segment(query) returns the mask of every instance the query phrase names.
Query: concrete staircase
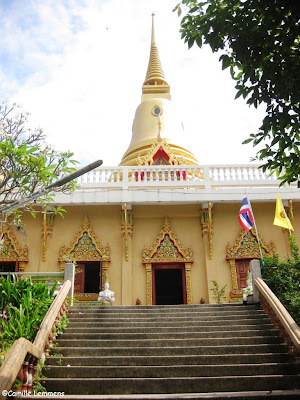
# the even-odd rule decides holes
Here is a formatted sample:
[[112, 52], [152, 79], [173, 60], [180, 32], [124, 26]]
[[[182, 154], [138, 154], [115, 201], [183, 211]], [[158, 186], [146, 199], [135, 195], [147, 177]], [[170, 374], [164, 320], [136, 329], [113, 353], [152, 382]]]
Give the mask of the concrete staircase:
[[93, 399], [209, 399], [248, 398], [259, 399], [268, 397], [274, 399], [300, 399], [300, 366], [288, 352], [287, 347], [263, 311], [256, 306], [232, 305], [121, 306], [101, 307], [72, 307], [68, 317], [70, 321], [65, 332], [57, 341], [57, 346], [52, 351], [52, 356], [47, 358], [44, 385], [49, 392], [65, 392], [65, 399], [84, 399], [93, 394]]

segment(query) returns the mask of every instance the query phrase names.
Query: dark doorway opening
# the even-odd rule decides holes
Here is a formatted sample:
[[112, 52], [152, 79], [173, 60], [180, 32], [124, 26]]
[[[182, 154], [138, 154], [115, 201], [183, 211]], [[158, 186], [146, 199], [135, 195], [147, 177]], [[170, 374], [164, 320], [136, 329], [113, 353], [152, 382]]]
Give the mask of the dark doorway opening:
[[168, 267], [154, 267], [154, 299], [156, 305], [168, 305], [183, 304], [186, 302], [185, 298], [183, 276], [184, 269], [180, 267], [176, 268]]
[[16, 272], [17, 268], [16, 270], [16, 262], [0, 262], [0, 272]]
[[85, 265], [85, 277], [84, 292], [87, 293], [95, 293], [99, 292], [100, 288], [100, 264], [99, 262], [97, 263], [90, 263]]
[[85, 262], [83, 263], [78, 263], [75, 270], [74, 291], [76, 293], [99, 293], [101, 286], [101, 262]]

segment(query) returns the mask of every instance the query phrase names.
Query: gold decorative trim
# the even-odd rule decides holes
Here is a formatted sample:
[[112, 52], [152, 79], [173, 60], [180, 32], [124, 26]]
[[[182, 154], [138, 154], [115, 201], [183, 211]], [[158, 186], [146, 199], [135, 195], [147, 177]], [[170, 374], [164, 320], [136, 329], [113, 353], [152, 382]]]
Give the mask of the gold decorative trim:
[[[240, 232], [232, 246], [228, 242], [226, 248], [226, 260], [235, 259], [260, 259], [260, 254], [259, 247], [257, 239], [257, 233], [253, 227], [248, 233], [243, 228]], [[268, 245], [259, 234], [259, 239], [263, 255], [270, 254], [275, 254], [275, 245], [271, 240]]]
[[47, 239], [52, 237], [55, 214], [52, 212], [47, 211], [46, 207], [45, 206], [43, 213], [43, 224], [42, 228], [43, 248], [43, 259], [44, 263], [46, 261], [47, 243]]
[[106, 246], [102, 246], [97, 238], [90, 225], [88, 217], [86, 216], [83, 221], [82, 227], [75, 236], [70, 245], [66, 249], [65, 245], [62, 246], [59, 253], [59, 261], [63, 263], [70, 260], [81, 261], [111, 261], [110, 256], [110, 249], [108, 243]]
[[138, 156], [137, 159], [137, 164], [142, 166], [145, 165], [153, 165], [153, 158], [155, 154], [159, 151], [160, 147], [162, 147], [164, 151], [169, 157], [169, 164], [172, 165], [179, 165], [184, 164], [184, 157], [182, 156], [178, 156], [174, 155], [174, 154], [166, 139], [163, 139], [159, 136], [152, 145], [149, 150], [145, 156]]
[[187, 304], [192, 304], [192, 293], [191, 268], [191, 264], [187, 263], [185, 265], [185, 270], [186, 286]]
[[146, 269], [146, 304], [148, 305], [152, 305], [153, 301], [152, 300], [152, 264], [147, 264], [145, 265]]
[[143, 263], [166, 263], [183, 262], [190, 263], [194, 262], [193, 257], [192, 249], [190, 248], [185, 249], [178, 239], [174, 232], [171, 229], [170, 224], [166, 216], [163, 227], [159, 233], [155, 241], [152, 245], [149, 250], [144, 246], [142, 258]]
[[191, 266], [193, 262], [193, 256], [192, 249], [190, 248], [185, 249], [178, 239], [174, 232], [171, 230], [171, 226], [166, 216], [163, 226], [156, 239], [149, 250], [144, 246], [142, 259], [146, 269], [146, 297], [147, 305], [152, 305], [153, 303], [152, 295], [153, 291], [152, 274], [152, 264], [161, 263], [185, 263], [186, 292], [187, 296], [187, 304], [192, 304]]
[[133, 233], [133, 213], [132, 211], [127, 209], [127, 204], [125, 203], [123, 207], [124, 208], [121, 213], [121, 233], [125, 238], [125, 258], [127, 262], [129, 257], [128, 250], [128, 236], [132, 237]]
[[213, 216], [212, 203], [208, 201], [208, 208], [201, 209], [200, 214], [200, 219], [202, 232], [202, 236], [203, 238], [206, 234], [208, 237], [209, 254], [209, 258], [211, 261], [213, 254], [212, 242], [213, 230]]
[[0, 261], [11, 261], [28, 262], [28, 247], [25, 245], [23, 248], [18, 241], [15, 235], [8, 224], [4, 224], [2, 227], [2, 231], [0, 235], [2, 237], [2, 241], [0, 251]]
[[[242, 302], [242, 296], [243, 298], [242, 290], [238, 288], [238, 283], [236, 265], [236, 260], [242, 260], [259, 259], [261, 258], [258, 241], [256, 230], [253, 228], [247, 233], [243, 228], [241, 230], [232, 246], [228, 242], [226, 248], [226, 258], [229, 262], [231, 275], [232, 287], [232, 291], [230, 292], [231, 302]], [[259, 234], [259, 240], [261, 247], [263, 255], [268, 255], [266, 254], [274, 255], [276, 250], [273, 242], [271, 240], [268, 245]]]

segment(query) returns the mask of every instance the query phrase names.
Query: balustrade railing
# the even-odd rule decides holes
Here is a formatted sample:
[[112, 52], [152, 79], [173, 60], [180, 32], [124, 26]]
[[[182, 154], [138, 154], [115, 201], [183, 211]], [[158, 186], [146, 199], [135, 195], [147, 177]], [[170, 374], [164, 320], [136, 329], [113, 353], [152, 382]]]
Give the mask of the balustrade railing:
[[280, 181], [275, 175], [271, 175], [268, 171], [264, 172], [258, 165], [248, 164], [243, 165], [217, 165], [213, 166], [205, 165], [191, 165], [141, 166], [101, 167], [89, 172], [77, 179], [79, 184], [83, 188], [91, 187], [124, 188], [122, 189], [152, 186], [165, 187], [191, 187], [209, 190], [214, 188], [239, 187], [262, 187], [269, 186], [278, 187]]
[[0, 392], [5, 399], [17, 378], [19, 384], [13, 388], [14, 396], [20, 395], [29, 396], [32, 394], [32, 385], [37, 372], [37, 367], [39, 359], [43, 359], [51, 346], [52, 342], [55, 337], [57, 325], [62, 316], [67, 310], [67, 305], [66, 301], [71, 285], [71, 281], [66, 281], [50, 307], [42, 323], [33, 344], [24, 338], [16, 340], [6, 356], [3, 364], [0, 369]]

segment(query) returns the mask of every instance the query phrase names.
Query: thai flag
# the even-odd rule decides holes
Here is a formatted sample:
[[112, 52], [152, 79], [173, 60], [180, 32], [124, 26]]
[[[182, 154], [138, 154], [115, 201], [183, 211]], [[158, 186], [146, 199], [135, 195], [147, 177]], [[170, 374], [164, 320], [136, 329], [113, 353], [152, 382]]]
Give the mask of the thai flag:
[[254, 225], [254, 222], [252, 214], [250, 205], [246, 196], [244, 196], [240, 210], [238, 215], [238, 219], [241, 225], [247, 232], [251, 230], [251, 229]]

